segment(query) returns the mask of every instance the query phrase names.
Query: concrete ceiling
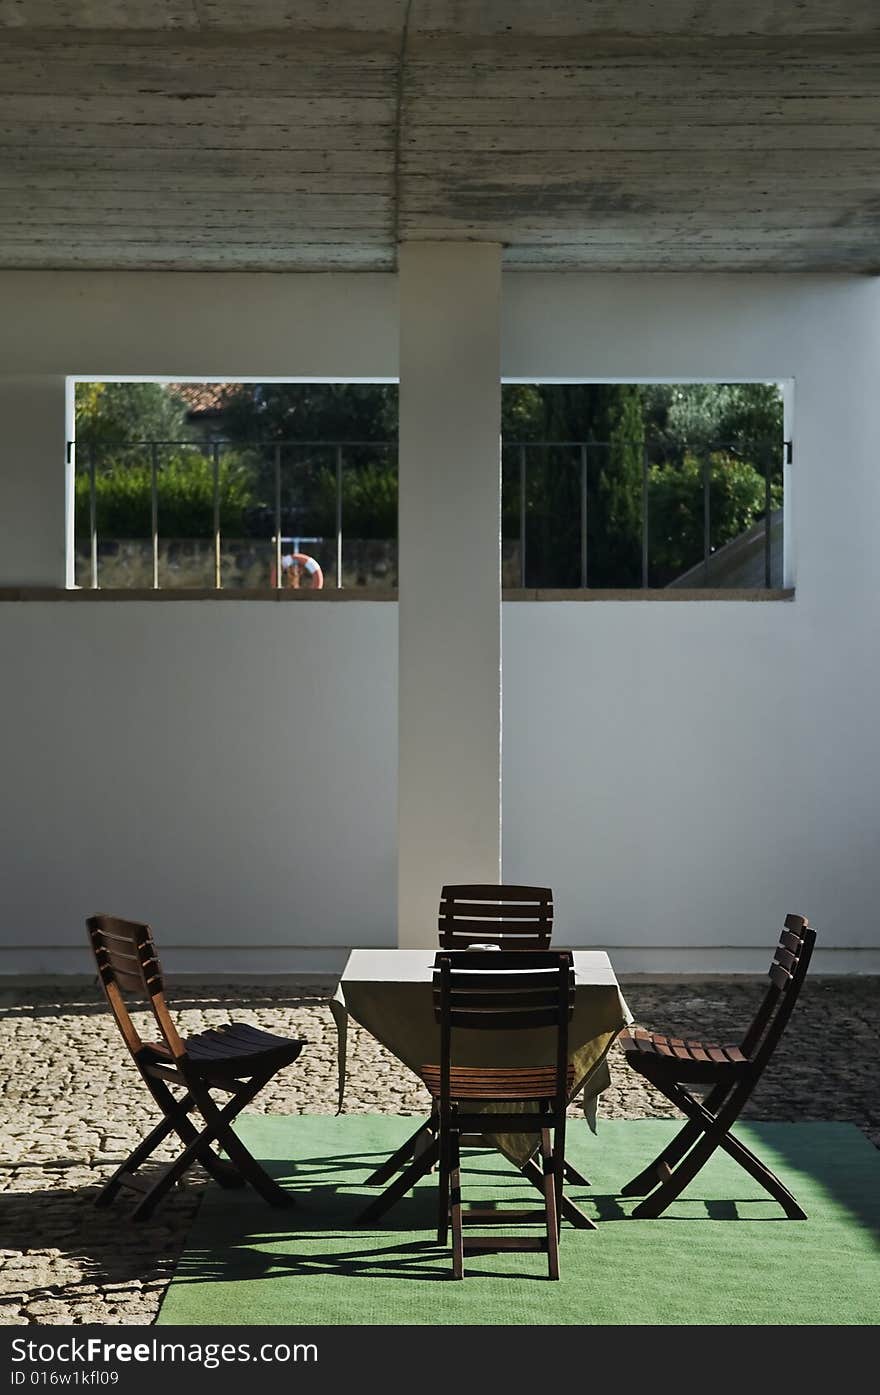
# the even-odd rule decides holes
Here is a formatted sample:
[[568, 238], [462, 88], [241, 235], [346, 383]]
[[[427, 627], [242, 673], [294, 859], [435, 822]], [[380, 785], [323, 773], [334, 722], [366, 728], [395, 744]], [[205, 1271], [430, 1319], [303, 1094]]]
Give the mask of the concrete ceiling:
[[510, 267], [663, 270], [879, 271], [880, 267], [880, 3], [870, 0], [410, 0], [0, 0], [0, 266], [12, 268], [391, 269], [399, 239], [501, 240]]

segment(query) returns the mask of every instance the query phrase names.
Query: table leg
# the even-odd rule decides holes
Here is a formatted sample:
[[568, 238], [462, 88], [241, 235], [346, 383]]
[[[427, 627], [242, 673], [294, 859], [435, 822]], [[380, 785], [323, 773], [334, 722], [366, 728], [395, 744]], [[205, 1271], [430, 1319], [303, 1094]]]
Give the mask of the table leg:
[[378, 1186], [388, 1182], [394, 1174], [409, 1159], [419, 1155], [423, 1147], [429, 1146], [429, 1141], [433, 1134], [429, 1121], [424, 1121], [408, 1139], [378, 1168], [367, 1179], [367, 1185]]
[[371, 1202], [358, 1219], [357, 1224], [362, 1225], [369, 1224], [383, 1216], [389, 1209], [409, 1191], [421, 1177], [430, 1172], [439, 1159], [439, 1139], [434, 1135], [429, 1146], [417, 1155], [406, 1169], [375, 1200]]
[[563, 1175], [566, 1180], [576, 1185], [580, 1185], [589, 1187], [592, 1184], [566, 1160], [563, 1162]]
[[[595, 1223], [568, 1197], [563, 1194], [561, 1202], [561, 1216], [576, 1228], [583, 1229], [597, 1229]], [[543, 1175], [541, 1171], [533, 1161], [529, 1160], [522, 1169], [522, 1175], [543, 1193], [544, 1189]]]

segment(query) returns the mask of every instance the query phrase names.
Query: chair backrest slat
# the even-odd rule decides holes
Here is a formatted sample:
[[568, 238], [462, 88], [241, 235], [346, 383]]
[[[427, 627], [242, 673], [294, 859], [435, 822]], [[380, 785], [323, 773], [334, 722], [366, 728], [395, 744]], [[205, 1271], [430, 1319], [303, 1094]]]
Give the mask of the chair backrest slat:
[[465, 949], [472, 943], [500, 943], [503, 947], [529, 950], [549, 948], [553, 924], [553, 897], [550, 888], [503, 884], [462, 884], [443, 886], [439, 911], [439, 942], [443, 949]]
[[758, 1069], [762, 1069], [775, 1047], [791, 1014], [807, 973], [816, 936], [807, 919], [797, 915], [786, 915], [784, 928], [769, 971], [770, 985], [743, 1040], [742, 1047], [743, 1053], [753, 1059]]
[[775, 987], [781, 991], [784, 991], [792, 980], [791, 974], [779, 964], [774, 962], [769, 972], [769, 976]]
[[135, 1057], [144, 1047], [122, 994], [139, 997], [151, 1010], [163, 1039], [176, 1059], [182, 1060], [187, 1054], [168, 1011], [164, 996], [164, 982], [150, 927], [145, 924], [105, 915], [95, 915], [86, 920], [90, 941], [102, 986], [110, 1008], [129, 1049]]
[[[442, 950], [435, 957], [432, 988], [435, 1016], [441, 1031], [441, 1099], [448, 1099], [453, 1030], [464, 1029], [501, 1033], [556, 1027], [556, 1106], [564, 1111], [568, 1080], [568, 1025], [574, 1008], [574, 980], [573, 959], [570, 951], [514, 951]], [[505, 1065], [503, 1059], [496, 1064], [499, 1069]]]

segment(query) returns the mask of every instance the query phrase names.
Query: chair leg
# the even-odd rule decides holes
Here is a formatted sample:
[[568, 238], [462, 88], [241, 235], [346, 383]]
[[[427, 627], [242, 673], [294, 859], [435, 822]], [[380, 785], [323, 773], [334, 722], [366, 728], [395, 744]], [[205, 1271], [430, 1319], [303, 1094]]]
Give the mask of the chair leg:
[[[618, 1194], [625, 1197], [645, 1197], [668, 1175], [668, 1171], [681, 1160], [700, 1136], [704, 1126], [690, 1118], [652, 1162], [620, 1190]], [[729, 1087], [723, 1086], [710, 1091], [703, 1103], [707, 1111], [716, 1112], [729, 1092]]]
[[[563, 1191], [561, 1205], [557, 1207], [560, 1225], [562, 1220], [569, 1222], [576, 1229], [597, 1229], [596, 1225]], [[543, 1192], [543, 1179], [541, 1171], [531, 1159], [521, 1169], [522, 1175], [538, 1189]]]
[[588, 1187], [592, 1184], [566, 1159], [563, 1163], [563, 1173], [564, 1179], [575, 1185], [579, 1185]]
[[174, 1128], [173, 1120], [166, 1117], [156, 1126], [132, 1152], [126, 1160], [103, 1186], [94, 1203], [96, 1207], [105, 1207], [110, 1205], [123, 1185], [126, 1177], [134, 1173]]
[[149, 1220], [157, 1204], [183, 1176], [196, 1160], [203, 1142], [203, 1135], [200, 1136], [187, 1146], [149, 1189], [135, 1207], [132, 1213], [132, 1220], [139, 1222]]
[[719, 1146], [721, 1130], [717, 1129], [711, 1132], [707, 1131], [678, 1165], [663, 1182], [632, 1211], [633, 1218], [658, 1218], [694, 1178]]
[[559, 1168], [559, 1161], [551, 1144], [551, 1136], [548, 1128], [541, 1131], [541, 1148], [545, 1203], [548, 1264], [549, 1279], [559, 1280], [559, 1223], [556, 1204], [556, 1173]]
[[448, 1130], [441, 1129], [439, 1144], [438, 1209], [438, 1232], [437, 1237], [439, 1245], [446, 1245], [448, 1236], [450, 1201], [450, 1163]]
[[450, 1214], [452, 1234], [453, 1258], [453, 1278], [464, 1279], [464, 1256], [462, 1206], [460, 1171], [460, 1156], [459, 1135], [457, 1127], [449, 1129], [450, 1167]]
[[665, 1095], [681, 1109], [703, 1134], [672, 1172], [662, 1180], [659, 1186], [634, 1209], [632, 1216], [639, 1218], [657, 1218], [693, 1179], [719, 1146], [723, 1146], [729, 1132], [751, 1092], [753, 1081], [746, 1080], [738, 1087], [730, 1090], [721, 1109], [715, 1115], [676, 1081], [659, 1085]]
[[746, 1172], [763, 1187], [782, 1207], [789, 1219], [807, 1220], [807, 1215], [794, 1197], [772, 1171], [743, 1144], [730, 1133], [720, 1139], [720, 1147], [741, 1165]]
[[557, 1234], [561, 1228], [562, 1211], [564, 1198], [563, 1185], [564, 1180], [563, 1171], [563, 1164], [565, 1156], [565, 1138], [566, 1134], [565, 1115], [564, 1111], [557, 1118], [554, 1133], [554, 1179], [555, 1203], [557, 1218]]
[[294, 1198], [265, 1171], [230, 1127], [233, 1119], [270, 1079], [270, 1075], [252, 1079], [221, 1111], [214, 1102], [207, 1087], [192, 1084], [191, 1089], [201, 1114], [209, 1126], [212, 1136], [224, 1150], [239, 1172], [262, 1197], [273, 1206], [290, 1208], [296, 1205]]
[[689, 1120], [659, 1155], [634, 1178], [619, 1190], [619, 1195], [625, 1197], [643, 1197], [650, 1193], [663, 1179], [667, 1174], [664, 1170], [670, 1169], [684, 1156], [700, 1135], [701, 1127]]
[[806, 1214], [785, 1186], [730, 1130], [747, 1098], [747, 1092], [742, 1092], [738, 1098], [731, 1091], [724, 1091], [722, 1097], [729, 1096], [729, 1103], [716, 1114], [711, 1114], [709, 1105], [722, 1093], [714, 1090], [702, 1103], [677, 1083], [664, 1088], [663, 1093], [688, 1116], [688, 1123], [672, 1143], [678, 1144], [689, 1130], [692, 1137], [703, 1139], [694, 1145], [675, 1170], [661, 1180], [659, 1185], [632, 1213], [635, 1218], [658, 1217], [700, 1170], [716, 1148], [720, 1148], [741, 1165], [782, 1207], [788, 1219], [807, 1219]]
[[[195, 1103], [191, 1092], [177, 1099], [164, 1081], [144, 1074], [144, 1078], [152, 1096], [171, 1124], [185, 1147], [199, 1138], [200, 1132], [188, 1117]], [[198, 1152], [197, 1159], [213, 1179], [220, 1185], [227, 1188], [239, 1188], [245, 1185], [244, 1180], [233, 1165], [219, 1157], [206, 1143]]]

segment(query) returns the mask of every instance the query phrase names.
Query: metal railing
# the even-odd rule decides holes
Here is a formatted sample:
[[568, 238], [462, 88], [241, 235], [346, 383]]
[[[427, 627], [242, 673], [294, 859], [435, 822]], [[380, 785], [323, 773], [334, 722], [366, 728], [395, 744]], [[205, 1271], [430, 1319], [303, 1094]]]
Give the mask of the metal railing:
[[[519, 578], [522, 589], [527, 586], [529, 453], [569, 452], [575, 458], [579, 482], [578, 494], [579, 588], [588, 590], [590, 583], [589, 531], [590, 515], [590, 468], [598, 462], [613, 463], [613, 455], [638, 452], [641, 462], [640, 589], [650, 589], [651, 468], [655, 465], [675, 467], [670, 449], [659, 443], [621, 439], [617, 441], [507, 441], [502, 443], [503, 454], [515, 454], [518, 473], [519, 511]], [[791, 441], [754, 441], [747, 447], [728, 441], [709, 441], [685, 453], [699, 457], [702, 518], [702, 554], [701, 563], [703, 586], [710, 586], [712, 558], [717, 549], [712, 545], [712, 483], [713, 457], [728, 455], [753, 465], [763, 476], [763, 580], [765, 589], [773, 589], [773, 489], [775, 472], [781, 486], [783, 466], [793, 458]]]
[[[282, 547], [286, 519], [282, 503], [286, 456], [294, 452], [321, 452], [332, 459], [335, 472], [335, 586], [343, 588], [343, 485], [347, 453], [384, 452], [391, 468], [395, 468], [396, 441], [302, 441], [240, 442], [217, 438], [206, 442], [187, 440], [153, 440], [85, 448], [88, 489], [89, 568], [91, 588], [99, 587], [99, 549], [97, 483], [99, 462], [121, 452], [141, 452], [149, 462], [152, 589], [160, 589], [160, 500], [161, 452], [168, 450], [191, 450], [210, 460], [212, 468], [212, 548], [213, 588], [222, 589], [221, 462], [224, 451], [256, 454], [264, 466], [270, 461], [272, 484], [271, 522], [276, 590], [283, 584]], [[651, 466], [670, 463], [661, 445], [637, 441], [504, 441], [501, 447], [508, 492], [511, 484], [510, 462], [514, 459], [518, 494], [518, 565], [520, 586], [527, 586], [530, 512], [529, 488], [537, 456], [541, 458], [546, 483], [550, 452], [569, 453], [577, 475], [577, 569], [579, 586], [586, 590], [590, 584], [590, 471], [598, 463], [614, 464], [614, 453], [639, 452], [641, 461], [640, 587], [650, 588]], [[712, 552], [712, 456], [722, 451], [756, 464], [754, 456], [729, 442], [710, 442], [699, 449], [702, 494], [702, 584], [710, 585]], [[772, 509], [774, 472], [781, 483], [783, 462], [791, 462], [790, 442], [763, 442], [754, 454], [764, 459], [763, 564], [765, 588], [772, 586]], [[75, 461], [75, 442], [68, 442], [68, 460]]]
[[[149, 461], [150, 487], [150, 529], [152, 572], [152, 589], [160, 589], [159, 570], [160, 552], [159, 507], [161, 452], [166, 450], [193, 451], [211, 460], [213, 481], [212, 512], [213, 588], [222, 590], [221, 481], [221, 458], [224, 451], [255, 454], [270, 459], [273, 480], [272, 528], [275, 588], [281, 589], [283, 582], [282, 551], [285, 521], [282, 500], [285, 452], [332, 451], [335, 475], [335, 586], [342, 590], [343, 534], [343, 479], [346, 451], [396, 452], [396, 443], [384, 441], [326, 441], [288, 440], [265, 442], [242, 442], [217, 438], [207, 442], [161, 439], [84, 448], [88, 478], [89, 555], [90, 587], [99, 588], [99, 551], [97, 493], [98, 466], [101, 460], [120, 453], [143, 452]], [[76, 464], [76, 442], [68, 441], [68, 461]]]

